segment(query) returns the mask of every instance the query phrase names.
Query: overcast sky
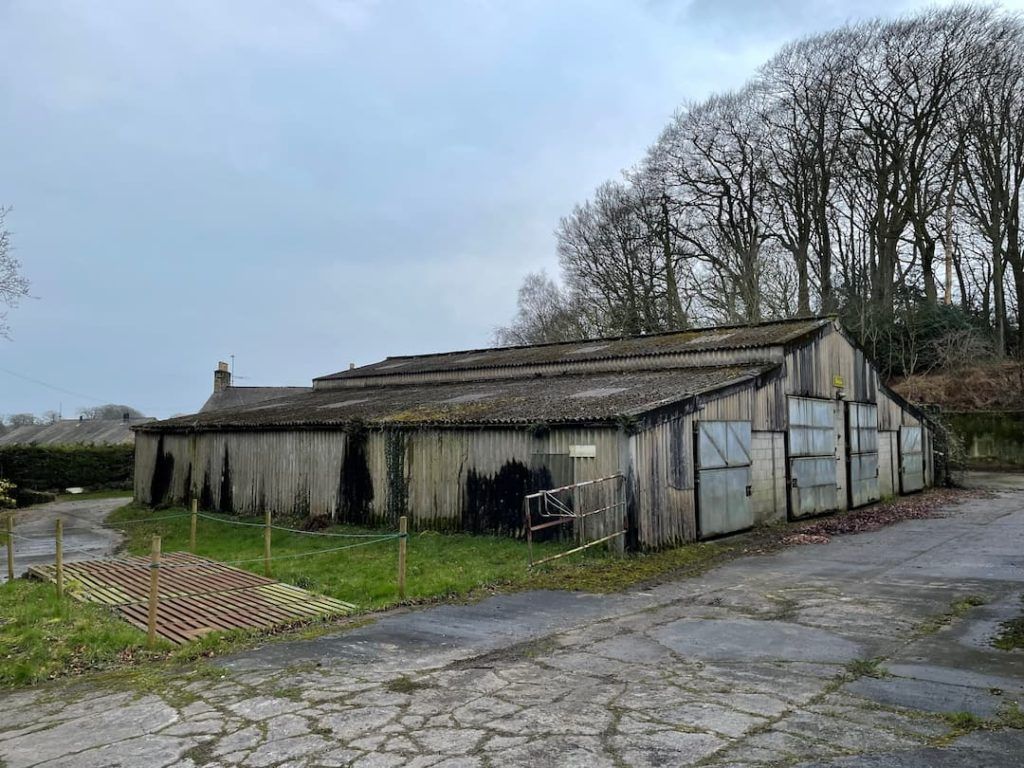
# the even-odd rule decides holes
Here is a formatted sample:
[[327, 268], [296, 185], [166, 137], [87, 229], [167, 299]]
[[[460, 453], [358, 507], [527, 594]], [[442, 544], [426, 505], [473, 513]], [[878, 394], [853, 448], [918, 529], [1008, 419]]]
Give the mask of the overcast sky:
[[10, 314], [14, 340], [0, 343], [0, 414], [63, 408], [65, 417], [98, 402], [122, 402], [157, 416], [196, 411], [208, 395], [216, 362], [235, 354], [238, 384], [307, 384], [312, 377], [387, 356], [488, 345], [493, 328], [510, 318], [522, 275], [538, 268], [557, 273], [553, 233], [557, 220], [601, 182], [637, 161], [681, 101], [739, 85], [786, 40], [871, 15], [897, 13], [924, 3], [791, 0], [474, 0], [206, 0], [141, 3], [131, 0], [0, 0], [0, 204], [14, 206], [6, 221], [35, 297]]

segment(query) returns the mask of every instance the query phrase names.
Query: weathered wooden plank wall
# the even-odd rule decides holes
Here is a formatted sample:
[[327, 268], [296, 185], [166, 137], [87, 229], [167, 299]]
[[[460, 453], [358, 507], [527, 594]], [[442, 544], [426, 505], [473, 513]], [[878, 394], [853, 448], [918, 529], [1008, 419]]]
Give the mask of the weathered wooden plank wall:
[[[558, 478], [558, 482], [576, 482], [614, 474], [621, 469], [620, 431], [615, 428], [552, 429], [540, 435], [518, 429], [422, 429], [366, 429], [349, 434], [340, 429], [202, 432], [195, 434], [137, 434], [135, 489], [137, 499], [148, 504], [181, 503], [197, 497], [203, 507], [250, 515], [260, 514], [266, 509], [291, 517], [324, 516], [357, 523], [395, 522], [401, 514], [408, 514], [414, 527], [447, 530], [505, 531], [521, 525], [522, 492], [552, 486], [549, 464], [556, 455], [572, 476]], [[595, 458], [568, 459], [572, 445], [594, 445]], [[603, 527], [595, 520], [594, 534]]]

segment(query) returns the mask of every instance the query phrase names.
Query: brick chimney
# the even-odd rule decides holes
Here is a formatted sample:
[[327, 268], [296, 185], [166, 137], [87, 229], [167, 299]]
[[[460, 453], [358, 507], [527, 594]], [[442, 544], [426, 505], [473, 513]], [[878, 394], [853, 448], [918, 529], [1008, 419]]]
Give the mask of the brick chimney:
[[213, 389], [214, 393], [222, 391], [228, 388], [231, 384], [231, 373], [227, 362], [221, 361], [217, 363], [217, 368], [214, 372], [214, 384]]

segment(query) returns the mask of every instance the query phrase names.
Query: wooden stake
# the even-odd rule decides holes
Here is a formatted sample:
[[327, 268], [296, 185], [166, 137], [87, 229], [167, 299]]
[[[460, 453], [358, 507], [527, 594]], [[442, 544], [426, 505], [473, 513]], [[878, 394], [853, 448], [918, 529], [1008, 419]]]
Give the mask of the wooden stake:
[[151, 551], [150, 584], [147, 622], [148, 634], [147, 641], [150, 648], [156, 644], [157, 636], [156, 629], [157, 617], [160, 561], [161, 557], [161, 539], [159, 535], [153, 535], [152, 540]]
[[7, 566], [8, 582], [13, 582], [15, 577], [14, 574], [14, 538], [13, 534], [14, 524], [14, 513], [8, 513], [6, 521]]
[[271, 537], [272, 533], [271, 524], [272, 517], [269, 508], [265, 513], [264, 542], [264, 572], [267, 577], [271, 576]]
[[56, 588], [58, 599], [63, 598], [64, 592], [63, 565], [63, 522], [61, 518], [56, 519], [55, 551]]
[[399, 540], [398, 561], [398, 594], [400, 600], [404, 600], [406, 595], [406, 574], [407, 542], [408, 532], [406, 516], [401, 516], [399, 520], [399, 532], [400, 536]]
[[189, 550], [193, 555], [196, 551], [197, 523], [198, 502], [195, 498], [191, 503], [191, 516], [190, 527]]

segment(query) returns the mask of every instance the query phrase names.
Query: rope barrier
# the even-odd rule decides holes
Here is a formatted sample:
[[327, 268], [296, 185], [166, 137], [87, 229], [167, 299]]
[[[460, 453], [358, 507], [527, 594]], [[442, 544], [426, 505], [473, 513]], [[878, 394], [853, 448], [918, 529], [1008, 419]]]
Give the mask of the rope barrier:
[[[388, 541], [404, 538], [403, 534], [388, 534], [390, 535], [379, 536], [373, 540], [359, 542], [343, 546], [273, 556], [268, 559], [272, 561], [338, 552]], [[224, 565], [235, 565], [258, 562], [263, 563], [266, 559], [261, 557], [227, 561], [212, 561], [208, 563], [159, 564], [159, 570], [181, 570], [206, 568]], [[147, 570], [152, 566], [146, 565]]]
[[[337, 552], [383, 542], [407, 538], [409, 534], [395, 533], [393, 534], [377, 535], [371, 540], [366, 540], [343, 546], [272, 556], [270, 560], [290, 559], [306, 556]], [[264, 557], [256, 557], [226, 561], [212, 561], [206, 563], [162, 564], [158, 567], [162, 570], [217, 567], [221, 565], [233, 565], [265, 561]], [[100, 562], [115, 563], [150, 570], [151, 564], [139, 562], [135, 559], [115, 557], [95, 557], [97, 550], [66, 546], [62, 546], [63, 552], [73, 552], [90, 555]], [[32, 537], [14, 533], [13, 537], [17, 540], [28, 542], [52, 542], [51, 538]], [[139, 559], [144, 556], [134, 556]]]
[[[371, 533], [360, 534], [354, 533], [340, 533], [321, 531], [309, 531], [271, 524], [270, 529], [304, 535], [338, 538], [376, 538], [381, 534]], [[197, 517], [207, 520], [228, 524], [264, 529], [268, 526], [263, 523], [250, 522], [228, 519], [197, 511]]]
[[146, 517], [134, 518], [126, 520], [115, 520], [103, 521], [109, 525], [121, 525], [139, 523], [152, 522], [189, 517], [191, 513], [180, 513], [176, 514], [151, 517]]

